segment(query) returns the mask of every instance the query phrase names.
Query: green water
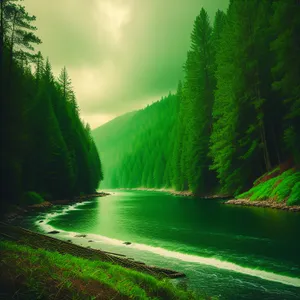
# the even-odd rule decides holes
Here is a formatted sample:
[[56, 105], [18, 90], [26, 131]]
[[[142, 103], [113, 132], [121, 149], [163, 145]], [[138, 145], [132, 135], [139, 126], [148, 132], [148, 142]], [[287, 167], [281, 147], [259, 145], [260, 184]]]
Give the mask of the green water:
[[[46, 232], [54, 228], [62, 232], [56, 237], [64, 239], [72, 238], [75, 243], [122, 253], [147, 263], [166, 267], [184, 272], [188, 275], [182, 282], [201, 294], [205, 293], [212, 296], [219, 296], [219, 299], [300, 299], [300, 243], [299, 238], [300, 214], [270, 209], [241, 207], [224, 205], [222, 201], [197, 199], [188, 197], [178, 197], [158, 192], [128, 191], [113, 191], [111, 196], [96, 199], [78, 206], [54, 208], [52, 212], [35, 217], [35, 225], [38, 230]], [[87, 238], [75, 238], [76, 233], [87, 233]], [[122, 245], [124, 241], [132, 242], [130, 246]], [[44, 220], [43, 224], [38, 222]]]

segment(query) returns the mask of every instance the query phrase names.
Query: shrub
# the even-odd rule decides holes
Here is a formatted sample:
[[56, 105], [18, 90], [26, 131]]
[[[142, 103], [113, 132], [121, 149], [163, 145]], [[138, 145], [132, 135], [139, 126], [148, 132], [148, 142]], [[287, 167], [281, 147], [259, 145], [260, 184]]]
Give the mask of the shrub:
[[30, 205], [39, 204], [43, 202], [44, 202], [44, 200], [42, 196], [35, 192], [29, 191], [24, 193], [22, 201], [22, 204]]

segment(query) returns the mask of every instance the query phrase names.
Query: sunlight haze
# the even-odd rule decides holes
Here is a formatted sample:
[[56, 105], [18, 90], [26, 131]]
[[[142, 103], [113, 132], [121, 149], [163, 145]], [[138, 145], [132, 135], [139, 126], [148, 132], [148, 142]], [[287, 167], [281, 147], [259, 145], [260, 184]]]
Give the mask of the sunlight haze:
[[45, 0], [25, 0], [24, 3], [29, 12], [37, 16], [36, 25], [38, 29], [37, 33], [44, 43], [39, 47], [44, 57], [49, 57], [53, 67], [54, 74], [58, 75], [63, 65], [68, 69], [81, 111], [81, 116], [95, 128], [117, 116], [130, 111], [141, 108], [176, 90], [177, 83], [182, 76], [182, 69], [189, 46], [190, 40], [190, 34], [195, 17], [200, 11], [201, 7], [205, 7], [212, 19], [217, 9], [227, 10], [228, 0], [187, 0], [148, 1], [144, 0], [93, 0], [87, 1], [73, 0], [55, 1], [49, 2]]

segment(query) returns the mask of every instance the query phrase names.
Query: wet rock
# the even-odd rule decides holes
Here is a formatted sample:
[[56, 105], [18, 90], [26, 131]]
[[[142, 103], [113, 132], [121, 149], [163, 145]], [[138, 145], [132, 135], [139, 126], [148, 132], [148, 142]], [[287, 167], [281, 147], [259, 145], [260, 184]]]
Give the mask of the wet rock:
[[56, 230], [54, 230], [47, 233], [50, 234], [58, 234], [60, 232]]
[[130, 242], [125, 242], [122, 244], [129, 245], [132, 243]]
[[86, 237], [88, 235], [84, 234], [77, 234], [79, 235], [75, 235], [75, 237]]

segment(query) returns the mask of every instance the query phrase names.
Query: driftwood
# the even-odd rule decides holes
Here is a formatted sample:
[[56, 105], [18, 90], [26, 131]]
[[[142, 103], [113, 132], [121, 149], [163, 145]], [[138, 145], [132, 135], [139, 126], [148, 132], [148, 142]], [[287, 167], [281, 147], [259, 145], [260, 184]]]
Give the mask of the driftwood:
[[46, 235], [31, 231], [30, 230], [0, 222], [0, 236], [5, 239], [17, 241], [20, 244], [27, 245], [34, 248], [41, 248], [50, 251], [56, 251], [62, 254], [69, 254], [87, 259], [104, 261], [123, 266], [123, 267], [147, 273], [156, 277], [162, 278], [166, 277], [171, 278], [176, 278], [185, 277], [185, 274], [169, 269], [146, 265], [145, 263], [136, 261], [132, 259], [128, 259], [125, 255], [88, 248], [54, 238]]

